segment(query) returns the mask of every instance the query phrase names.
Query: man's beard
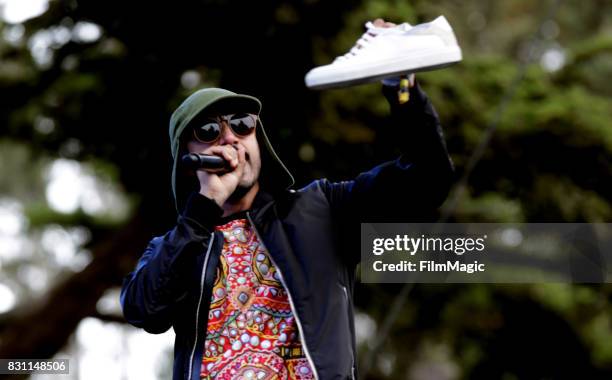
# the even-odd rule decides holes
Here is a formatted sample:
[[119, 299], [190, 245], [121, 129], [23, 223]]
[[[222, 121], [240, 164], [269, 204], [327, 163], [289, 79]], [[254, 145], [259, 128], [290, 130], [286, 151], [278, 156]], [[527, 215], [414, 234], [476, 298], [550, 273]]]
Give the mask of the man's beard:
[[[259, 176], [261, 173], [261, 169], [257, 165], [250, 167], [252, 179], [246, 180], [241, 178], [237, 187], [227, 200], [228, 203], [237, 203], [257, 184]], [[250, 162], [250, 157], [244, 157]]]
[[256, 182], [255, 180], [244, 183], [240, 183], [234, 191], [229, 197], [226, 202], [232, 203], [236, 203], [242, 199], [252, 188], [255, 184]]

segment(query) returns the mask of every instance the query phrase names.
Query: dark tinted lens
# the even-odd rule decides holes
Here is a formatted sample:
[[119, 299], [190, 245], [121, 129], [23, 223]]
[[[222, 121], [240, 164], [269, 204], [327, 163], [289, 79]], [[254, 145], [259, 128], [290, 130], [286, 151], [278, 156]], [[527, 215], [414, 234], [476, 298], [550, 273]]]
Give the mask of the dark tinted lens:
[[200, 142], [209, 143], [215, 141], [219, 137], [220, 133], [220, 125], [216, 122], [210, 122], [203, 125], [193, 128], [194, 133], [194, 137]]
[[256, 126], [256, 116], [249, 114], [237, 114], [232, 116], [230, 120], [230, 125], [233, 131], [238, 135], [242, 136], [246, 136], [253, 132]]

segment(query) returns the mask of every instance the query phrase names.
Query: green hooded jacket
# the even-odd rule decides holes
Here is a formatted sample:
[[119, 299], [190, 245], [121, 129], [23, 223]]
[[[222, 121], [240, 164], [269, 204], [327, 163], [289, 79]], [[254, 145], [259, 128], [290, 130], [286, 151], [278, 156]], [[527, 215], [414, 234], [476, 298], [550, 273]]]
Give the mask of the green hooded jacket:
[[[172, 173], [172, 191], [177, 212], [181, 213], [185, 205], [186, 199], [192, 191], [199, 191], [199, 184], [196, 177], [187, 175], [181, 167], [181, 156], [186, 153], [185, 140], [182, 136], [190, 121], [200, 112], [212, 110], [220, 114], [232, 114], [238, 112], [247, 112], [259, 115], [261, 110], [261, 103], [257, 98], [247, 95], [239, 94], [220, 88], [205, 88], [197, 91], [191, 95], [175, 110], [170, 119], [169, 132], [171, 152], [173, 160]], [[294, 185], [294, 178], [275, 152], [266, 134], [259, 116], [256, 132], [256, 137], [260, 147], [262, 166], [259, 178], [260, 188], [271, 194], [287, 189]]]

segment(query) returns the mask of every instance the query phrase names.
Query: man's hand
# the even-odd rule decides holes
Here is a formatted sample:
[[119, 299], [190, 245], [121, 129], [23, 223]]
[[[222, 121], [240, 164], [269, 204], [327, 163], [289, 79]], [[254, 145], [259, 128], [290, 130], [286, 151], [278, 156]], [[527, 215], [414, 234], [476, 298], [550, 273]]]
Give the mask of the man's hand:
[[383, 19], [379, 18], [372, 22], [375, 27], [389, 28], [397, 26], [395, 23], [387, 22]]
[[245, 162], [245, 150], [243, 146], [239, 144], [233, 145], [224, 145], [214, 146], [201, 153], [220, 156], [228, 162], [230, 169], [224, 172], [211, 172], [204, 169], [198, 169], [196, 172], [200, 185], [200, 193], [206, 197], [215, 201], [221, 207], [236, 189], [243, 174]]

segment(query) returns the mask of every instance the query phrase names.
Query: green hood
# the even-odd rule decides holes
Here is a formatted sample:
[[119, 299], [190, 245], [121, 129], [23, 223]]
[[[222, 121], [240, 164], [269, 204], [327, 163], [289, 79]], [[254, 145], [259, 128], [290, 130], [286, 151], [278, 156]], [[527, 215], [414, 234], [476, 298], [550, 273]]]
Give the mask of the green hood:
[[[181, 145], [181, 136], [188, 124], [197, 114], [214, 106], [216, 112], [223, 113], [250, 112], [258, 115], [261, 110], [261, 102], [255, 97], [239, 94], [221, 88], [209, 88], [199, 90], [191, 95], [175, 110], [170, 119], [169, 134], [173, 161], [172, 174], [172, 190], [177, 212], [181, 213], [187, 198], [191, 192], [200, 190], [197, 178], [186, 176], [180, 166], [180, 157], [186, 153], [186, 148]], [[259, 117], [256, 132], [256, 137], [260, 147], [262, 166], [259, 179], [261, 189], [272, 194], [288, 189], [295, 183], [292, 176], [275, 152], [266, 134]]]

